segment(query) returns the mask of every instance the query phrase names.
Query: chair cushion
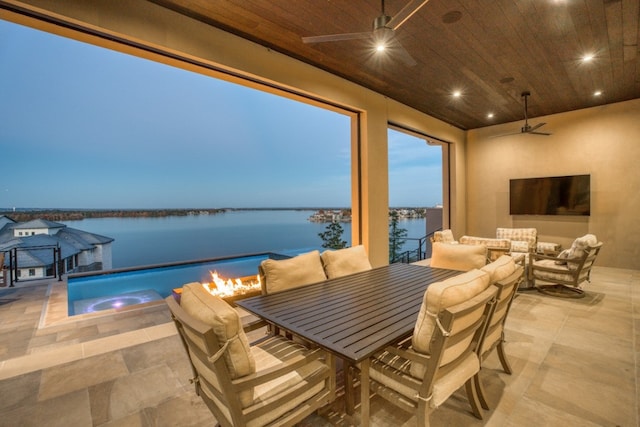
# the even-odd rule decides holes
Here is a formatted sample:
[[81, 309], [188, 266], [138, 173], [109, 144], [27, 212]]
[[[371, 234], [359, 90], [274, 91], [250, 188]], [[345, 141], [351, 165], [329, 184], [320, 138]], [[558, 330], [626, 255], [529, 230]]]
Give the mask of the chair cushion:
[[[573, 259], [577, 258], [581, 258], [589, 248], [589, 247], [597, 245], [597, 239], [595, 235], [591, 234], [587, 234], [583, 236], [578, 238], [573, 242], [571, 247], [568, 251], [567, 258]], [[578, 265], [574, 263], [568, 263], [567, 265], [570, 270], [576, 270], [578, 267]]]
[[[307, 382], [310, 377], [329, 369], [327, 365], [319, 360], [314, 360], [286, 374], [254, 387], [252, 404], [268, 403], [269, 399], [273, 399], [284, 393], [289, 392], [294, 388]], [[281, 336], [274, 336], [251, 347], [252, 352], [256, 361], [257, 373], [280, 365], [286, 360], [309, 351], [308, 349]], [[312, 387], [297, 394], [276, 409], [256, 419], [259, 425], [265, 425], [275, 420], [322, 390], [325, 385], [322, 381]], [[247, 402], [242, 402], [244, 407], [248, 407]]]
[[337, 250], [328, 250], [322, 253], [321, 258], [324, 268], [326, 274], [329, 279], [368, 270], [372, 268], [365, 249], [361, 244], [353, 247]]
[[319, 250], [315, 250], [284, 260], [278, 260], [268, 259], [261, 262], [260, 267], [264, 275], [264, 285], [267, 294], [301, 286], [326, 280], [325, 272], [321, 260]]
[[489, 248], [494, 249], [500, 249], [509, 250], [511, 246], [511, 241], [507, 239], [488, 238], [472, 236], [465, 236], [460, 237], [460, 244], [477, 245], [483, 245]]
[[484, 266], [486, 263], [487, 248], [482, 245], [465, 245], [461, 244], [455, 245], [437, 242], [433, 242], [433, 247], [430, 265], [433, 268], [439, 268], [463, 271], [467, 271]]
[[434, 232], [433, 239], [434, 242], [451, 243], [457, 243], [454, 238], [452, 231], [453, 230], [447, 229], [443, 230]]
[[550, 282], [559, 281], [563, 282], [572, 281], [575, 279], [568, 265], [558, 265], [555, 260], [543, 259], [534, 262], [534, 266], [539, 267], [552, 269], [555, 271], [545, 271], [534, 268], [532, 272], [533, 276], [537, 279]]
[[[512, 251], [521, 252], [528, 252], [534, 250], [536, 246], [537, 238], [537, 228], [496, 228], [496, 238], [508, 239], [512, 241]], [[527, 242], [527, 250], [515, 250], [513, 247], [513, 241], [522, 241]]]
[[[442, 310], [460, 303], [474, 297], [486, 289], [490, 284], [490, 277], [488, 273], [478, 270], [472, 270], [443, 281], [430, 284], [425, 293], [412, 338], [412, 346], [415, 351], [425, 354], [430, 354], [431, 339], [436, 327], [436, 316]], [[441, 361], [442, 366], [458, 356], [455, 346], [447, 349]], [[412, 363], [411, 374], [418, 378], [423, 377], [425, 366], [419, 363]], [[470, 323], [477, 318], [474, 313], [469, 314]], [[466, 326], [463, 320], [456, 325], [462, 328]], [[464, 340], [460, 344], [460, 349], [465, 347]]]
[[223, 354], [224, 360], [232, 378], [237, 378], [256, 372], [255, 362], [251, 354], [248, 340], [244, 332], [241, 320], [237, 312], [230, 305], [220, 298], [209, 293], [200, 283], [194, 282], [183, 286], [181, 298], [181, 307], [190, 315], [196, 319], [210, 326], [213, 330], [221, 346], [228, 342], [227, 348]]
[[525, 253], [529, 252], [530, 246], [529, 242], [523, 241], [511, 241], [511, 252], [524, 253]]
[[486, 265], [481, 268], [481, 270], [486, 272], [490, 275], [492, 284], [504, 279], [511, 275], [515, 271], [516, 267], [514, 260], [511, 256], [503, 255], [491, 263]]
[[[416, 403], [418, 396], [416, 392], [424, 375], [416, 378], [410, 370], [415, 364], [403, 358], [391, 355], [387, 352], [375, 355], [371, 365], [370, 374], [371, 379], [391, 389]], [[480, 368], [480, 363], [476, 353], [469, 353], [456, 369], [450, 371], [435, 380], [432, 390], [432, 397], [428, 404], [432, 408], [436, 408], [443, 403], [456, 391], [478, 372]], [[412, 388], [407, 384], [413, 384]]]

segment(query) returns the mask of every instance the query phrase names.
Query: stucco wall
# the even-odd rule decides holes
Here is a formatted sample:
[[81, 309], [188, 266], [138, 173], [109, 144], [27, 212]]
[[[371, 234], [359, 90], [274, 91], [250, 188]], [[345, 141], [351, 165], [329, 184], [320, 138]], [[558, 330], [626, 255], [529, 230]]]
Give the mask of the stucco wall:
[[[640, 107], [640, 99], [532, 119], [531, 124], [547, 122], [543, 130], [553, 132], [552, 136], [520, 135], [494, 137], [519, 130], [521, 122], [478, 129], [468, 132], [467, 149], [467, 224], [466, 235], [494, 236], [496, 227], [537, 227], [540, 240], [560, 242], [567, 248], [575, 237], [588, 233], [594, 233], [604, 244], [597, 264], [604, 266], [640, 269], [640, 222], [637, 218], [640, 207]], [[509, 178], [570, 175], [591, 174], [591, 215], [587, 217], [566, 216], [509, 216]]]

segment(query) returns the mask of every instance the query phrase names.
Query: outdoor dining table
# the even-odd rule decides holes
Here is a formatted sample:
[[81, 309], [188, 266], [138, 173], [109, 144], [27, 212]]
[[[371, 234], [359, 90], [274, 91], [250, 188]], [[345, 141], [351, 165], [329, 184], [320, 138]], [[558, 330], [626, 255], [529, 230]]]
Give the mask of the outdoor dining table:
[[[354, 407], [353, 385], [347, 369], [360, 363], [368, 364], [368, 359], [376, 352], [411, 335], [427, 288], [430, 284], [457, 275], [459, 271], [439, 269], [416, 265], [397, 263], [272, 294], [258, 296], [236, 301], [237, 305], [272, 324], [292, 333], [331, 352], [344, 361], [346, 413], [352, 415]], [[360, 403], [368, 406], [368, 397]], [[368, 424], [368, 420], [362, 420], [363, 424]]]

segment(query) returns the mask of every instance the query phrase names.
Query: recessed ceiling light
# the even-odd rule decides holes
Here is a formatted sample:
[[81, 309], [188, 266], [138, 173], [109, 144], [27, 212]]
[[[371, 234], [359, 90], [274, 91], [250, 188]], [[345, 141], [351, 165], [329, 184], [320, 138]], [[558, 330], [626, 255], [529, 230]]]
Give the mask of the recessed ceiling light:
[[492, 118], [494, 117], [494, 113], [491, 113], [491, 112], [487, 114], [487, 118], [491, 119]]
[[457, 90], [452, 93], [452, 95], [453, 97], [458, 98], [462, 95], [461, 91]]
[[590, 53], [583, 55], [582, 60], [584, 62], [589, 62], [593, 60], [595, 56], [594, 54]]
[[383, 52], [386, 48], [385, 44], [381, 43], [380, 43], [376, 45], [376, 51], [379, 52]]
[[602, 95], [602, 91], [598, 90], [594, 92], [593, 95], [594, 96], [596, 96], [597, 97]]

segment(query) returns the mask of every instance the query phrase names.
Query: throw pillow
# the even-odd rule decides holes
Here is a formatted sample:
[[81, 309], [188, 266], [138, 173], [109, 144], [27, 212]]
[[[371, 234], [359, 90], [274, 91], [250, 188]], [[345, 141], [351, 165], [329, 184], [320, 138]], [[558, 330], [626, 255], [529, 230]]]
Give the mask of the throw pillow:
[[430, 266], [433, 268], [439, 268], [463, 271], [468, 271], [476, 268], [480, 268], [486, 264], [487, 248], [483, 245], [465, 245], [463, 244], [453, 245], [445, 243], [434, 242], [432, 246], [432, 254]]
[[293, 257], [289, 259], [281, 260], [266, 259], [260, 265], [263, 287], [267, 294], [281, 291], [301, 286], [326, 280], [325, 272], [321, 260], [319, 250], [315, 250], [310, 252]]
[[365, 249], [361, 244], [353, 247], [336, 250], [328, 250], [322, 253], [321, 258], [327, 277], [330, 279], [359, 272], [369, 270], [372, 268]]

